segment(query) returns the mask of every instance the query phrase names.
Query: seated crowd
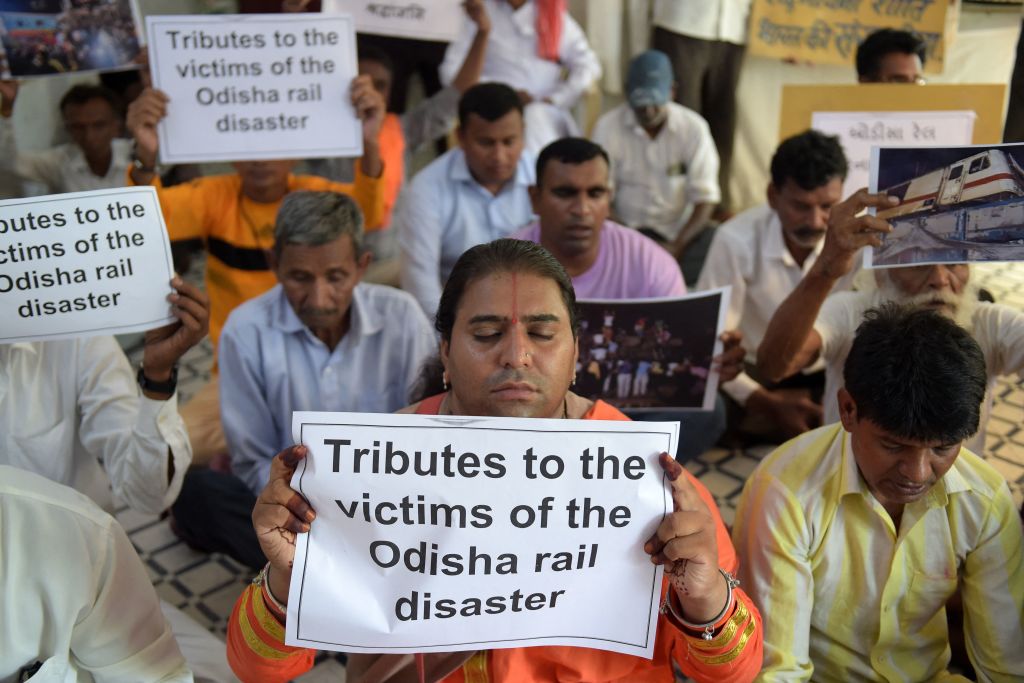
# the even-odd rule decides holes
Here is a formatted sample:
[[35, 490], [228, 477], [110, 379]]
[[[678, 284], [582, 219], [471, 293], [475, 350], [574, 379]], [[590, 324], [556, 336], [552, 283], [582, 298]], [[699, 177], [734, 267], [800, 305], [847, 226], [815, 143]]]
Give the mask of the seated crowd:
[[[324, 411], [597, 420], [668, 420], [681, 422], [679, 448], [659, 459], [675, 505], [642, 551], [665, 570], [653, 659], [578, 647], [512, 648], [418, 655], [350, 654], [345, 675], [353, 683], [524, 681], [669, 683], [679, 671], [693, 681], [837, 681], [1024, 680], [1024, 529], [1006, 481], [985, 459], [985, 436], [997, 378], [1024, 374], [1024, 312], [981, 297], [968, 263], [861, 270], [862, 249], [877, 246], [893, 226], [865, 209], [891, 208], [898, 200], [865, 190], [843, 197], [848, 163], [838, 139], [811, 129], [781, 141], [771, 160], [764, 203], [734, 215], [720, 208], [732, 152], [733, 103], [722, 104], [729, 131], [681, 103], [694, 97], [686, 60], [711, 47], [722, 69], [738, 71], [743, 46], [676, 32], [702, 11], [655, 2], [655, 45], [632, 59], [624, 78], [625, 102], [601, 115], [587, 139], [571, 111], [602, 74], [597, 57], [564, 3], [553, 0], [465, 0], [465, 25], [439, 65], [440, 89], [402, 114], [386, 111], [403, 58], [402, 43], [362, 43], [349, 97], [362, 127], [362, 158], [234, 162], [232, 172], [174, 184], [158, 173], [159, 125], [172, 103], [144, 79], [130, 104], [106, 86], [75, 85], [59, 103], [70, 142], [42, 152], [20, 151], [12, 120], [19, 84], [0, 79], [0, 168], [23, 181], [26, 195], [145, 185], [155, 186], [171, 243], [201, 242], [206, 255], [203, 285], [175, 276], [169, 301], [176, 321], [145, 333], [137, 373], [112, 335], [0, 345], [0, 681], [287, 681], [313, 668], [315, 651], [283, 643], [296, 538], [316, 524], [316, 512], [290, 482], [307, 449], [292, 439], [293, 411]], [[689, 290], [732, 289], [714, 368], [722, 380], [714, 411], [623, 412], [607, 382], [599, 399], [581, 395], [579, 300], [616, 301], [681, 297]], [[142, 515], [167, 515], [174, 532], [195, 551], [226, 553], [257, 575], [233, 605], [225, 645], [159, 597], [124, 531], [110, 515], [117, 502]], [[748, 477], [730, 530], [712, 493], [681, 465], [718, 444], [781, 443]], [[855, 59], [859, 82], [921, 84], [925, 44], [911, 32], [883, 30], [866, 38]], [[212, 378], [178, 409], [178, 362], [209, 334], [215, 356]], [[413, 156], [452, 130], [456, 145], [413, 174]], [[512, 376], [533, 388], [528, 393], [495, 391]]]

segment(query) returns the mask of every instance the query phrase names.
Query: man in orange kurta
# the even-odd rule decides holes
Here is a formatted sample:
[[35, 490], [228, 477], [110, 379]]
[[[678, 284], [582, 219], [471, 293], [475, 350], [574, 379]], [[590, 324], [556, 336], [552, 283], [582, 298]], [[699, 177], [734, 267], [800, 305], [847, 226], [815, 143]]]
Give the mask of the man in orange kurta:
[[[206, 265], [206, 288], [211, 302], [210, 337], [215, 346], [227, 317], [236, 306], [271, 289], [277, 282], [265, 255], [273, 246], [273, 226], [282, 200], [288, 193], [299, 190], [332, 191], [352, 195], [363, 212], [367, 231], [382, 227], [386, 189], [378, 139], [385, 113], [383, 97], [375, 91], [369, 76], [359, 76], [352, 83], [351, 98], [362, 124], [364, 154], [357, 166], [354, 183], [338, 183], [319, 177], [290, 174], [295, 162], [290, 160], [235, 162], [235, 174], [202, 177], [186, 184], [163, 189], [155, 170], [159, 144], [155, 127], [166, 114], [167, 97], [160, 91], [147, 89], [130, 105], [126, 123], [135, 140], [135, 161], [128, 174], [128, 185], [155, 185], [171, 241], [203, 239], [208, 253]], [[226, 451], [226, 443], [221, 426], [216, 376], [180, 411], [191, 436], [195, 464], [205, 464], [217, 453]]]
[[[660, 461], [672, 485], [675, 508], [644, 547], [654, 562], [666, 565], [662, 610], [653, 659], [577, 647], [538, 647], [416, 655], [352, 654], [346, 676], [353, 683], [473, 682], [671, 683], [674, 679], [672, 660], [695, 681], [753, 681], [763, 659], [761, 617], [750, 599], [727, 575], [739, 565], [728, 534], [709, 492], [666, 453]], [[460, 258], [446, 284], [436, 319], [446, 391], [412, 405], [404, 413], [623, 420], [628, 419], [608, 403], [589, 401], [569, 391], [577, 359], [575, 297], [569, 277], [555, 259], [539, 245], [507, 239], [473, 247]], [[308, 531], [316, 514], [288, 482], [307, 449], [296, 445], [275, 457], [269, 483], [258, 498], [252, 521], [269, 564], [236, 604], [228, 629], [228, 661], [242, 681], [285, 682], [312, 667], [314, 651], [284, 645], [284, 620], [296, 534]]]

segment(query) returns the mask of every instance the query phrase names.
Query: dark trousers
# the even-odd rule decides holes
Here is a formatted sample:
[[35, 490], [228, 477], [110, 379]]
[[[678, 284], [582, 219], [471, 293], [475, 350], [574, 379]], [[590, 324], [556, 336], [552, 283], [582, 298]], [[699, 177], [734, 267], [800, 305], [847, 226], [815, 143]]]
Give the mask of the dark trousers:
[[1021, 26], [1022, 32], [1017, 45], [1015, 65], [1010, 85], [1009, 102], [1003, 138], [1003, 142], [1024, 142], [1024, 20]]
[[262, 568], [267, 561], [259, 545], [252, 523], [251, 515], [257, 498], [241, 480], [232, 475], [204, 468], [196, 468], [186, 474], [180, 495], [171, 507], [178, 533], [187, 544], [197, 550], [209, 552], [220, 552], [255, 570]]
[[710, 41], [681, 35], [655, 26], [651, 47], [665, 53], [672, 62], [677, 86], [675, 101], [701, 114], [707, 121], [720, 158], [719, 183], [722, 197], [721, 206], [730, 210], [729, 183], [736, 116], [736, 91], [746, 46], [720, 41]]

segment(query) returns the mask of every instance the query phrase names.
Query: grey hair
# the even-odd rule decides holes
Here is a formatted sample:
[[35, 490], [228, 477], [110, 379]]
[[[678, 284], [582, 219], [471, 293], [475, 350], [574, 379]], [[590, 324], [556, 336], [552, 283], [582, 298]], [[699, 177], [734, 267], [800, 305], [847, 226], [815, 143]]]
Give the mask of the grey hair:
[[279, 259], [285, 245], [319, 246], [333, 241], [344, 235], [350, 236], [357, 259], [364, 253], [364, 222], [361, 210], [352, 198], [344, 194], [328, 191], [296, 191], [285, 196], [277, 215], [274, 231], [274, 253]]

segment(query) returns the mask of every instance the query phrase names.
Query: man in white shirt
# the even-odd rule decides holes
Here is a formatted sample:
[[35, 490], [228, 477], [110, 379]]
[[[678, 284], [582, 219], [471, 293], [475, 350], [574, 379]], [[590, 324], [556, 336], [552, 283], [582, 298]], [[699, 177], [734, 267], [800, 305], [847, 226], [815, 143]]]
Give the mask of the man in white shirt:
[[38, 152], [18, 151], [11, 119], [18, 89], [17, 81], [0, 81], [0, 169], [12, 173], [30, 185], [27, 189], [33, 194], [47, 193], [51, 194], [121, 187], [131, 161], [131, 141], [118, 138], [123, 128], [123, 116], [118, 96], [103, 86], [75, 85], [62, 97], [59, 106], [66, 129], [73, 142]]
[[921, 265], [874, 270], [877, 289], [831, 294], [837, 282], [851, 272], [861, 247], [880, 244], [879, 233], [891, 232], [891, 225], [877, 216], [856, 216], [864, 207], [889, 208], [899, 202], [882, 194], [871, 195], [862, 190], [832, 210], [824, 246], [818, 258], [797, 286], [779, 307], [768, 326], [757, 354], [758, 369], [766, 378], [777, 381], [815, 363], [820, 358], [826, 365], [824, 413], [826, 423], [839, 421], [839, 408], [836, 397], [843, 384], [842, 368], [865, 310], [887, 302], [894, 302], [911, 307], [936, 310], [951, 318], [970, 333], [980, 348], [985, 360], [988, 381], [979, 430], [966, 446], [976, 453], [984, 453], [985, 428], [992, 403], [992, 391], [997, 377], [1010, 374], [1024, 375], [1024, 312], [1003, 305], [977, 301], [976, 291], [970, 284], [970, 267], [966, 264]]
[[[570, 111], [584, 93], [602, 74], [600, 63], [580, 27], [561, 3], [544, 0], [484, 0], [493, 25], [488, 44], [481, 80], [506, 83], [519, 93], [525, 107], [526, 134], [525, 147], [532, 154], [536, 154], [552, 140], [579, 133]], [[442, 81], [447, 84], [452, 82], [472, 43], [475, 32], [473, 24], [465, 22], [462, 34], [448, 46], [440, 71]]]
[[0, 577], [0, 681], [138, 681], [191, 683], [193, 678], [172, 633], [146, 571], [120, 525], [84, 495], [29, 472], [14, 467], [0, 466]]
[[506, 236], [531, 221], [532, 213], [528, 189], [533, 183], [533, 157], [523, 150], [523, 124], [522, 105], [514, 90], [500, 83], [481, 83], [467, 90], [459, 102], [458, 148], [439, 157], [419, 173], [403, 188], [398, 200], [394, 220], [400, 250], [402, 288], [414, 296], [428, 317], [433, 316], [440, 298], [442, 286], [457, 259], [468, 248]]
[[177, 291], [169, 296], [177, 323], [146, 332], [142, 366], [136, 376], [113, 337], [108, 336], [37, 342], [0, 344], [0, 464], [18, 466], [79, 490], [110, 511], [114, 508], [111, 492], [137, 512], [159, 515], [174, 501], [192, 457], [188, 436], [176, 407], [176, 361], [207, 334], [209, 313], [208, 298], [197, 288], [175, 277], [170, 284]]
[[[848, 166], [838, 139], [810, 130], [782, 141], [771, 160], [771, 181], [767, 189], [768, 203], [743, 212], [717, 229], [698, 282], [698, 290], [729, 286], [733, 287], [725, 327], [742, 331], [749, 365], [753, 365], [766, 328], [776, 310], [814, 264], [822, 250], [830, 209], [839, 201]], [[736, 403], [732, 422], [738, 430], [784, 441], [819, 424], [822, 410], [812, 398], [821, 392], [823, 377], [799, 376], [783, 388], [759, 382], [745, 372], [721, 388]], [[837, 280], [836, 289], [848, 289], [850, 276]]]
[[718, 181], [719, 158], [707, 124], [699, 114], [669, 100], [675, 87], [671, 63], [665, 54], [652, 49], [635, 57], [630, 63], [625, 84], [627, 101], [598, 119], [592, 138], [607, 150], [612, 162], [615, 189], [614, 212], [620, 221], [634, 228], [652, 228], [668, 241], [670, 251], [678, 259], [705, 229], [720, 196]]
[[679, 78], [679, 85], [675, 97], [676, 102], [697, 112], [708, 121], [720, 156], [719, 182], [722, 192], [721, 210], [730, 211], [729, 182], [736, 115], [736, 92], [745, 49], [748, 19], [752, 0], [703, 0], [697, 3], [674, 0], [655, 0], [654, 6], [652, 47], [668, 55]]
[[250, 517], [257, 493], [266, 485], [273, 455], [294, 443], [290, 421], [293, 411], [392, 412], [407, 404], [424, 361], [436, 355], [437, 341], [430, 324], [411, 295], [390, 287], [360, 282], [372, 259], [363, 242], [363, 217], [351, 197], [333, 192], [293, 192], [285, 198], [277, 215], [271, 265], [280, 284], [233, 310], [225, 326], [219, 345], [221, 417], [231, 457], [232, 475], [204, 469], [190, 471], [174, 511], [177, 530], [190, 544], [207, 551], [222, 551], [257, 569], [265, 562], [252, 529]]

